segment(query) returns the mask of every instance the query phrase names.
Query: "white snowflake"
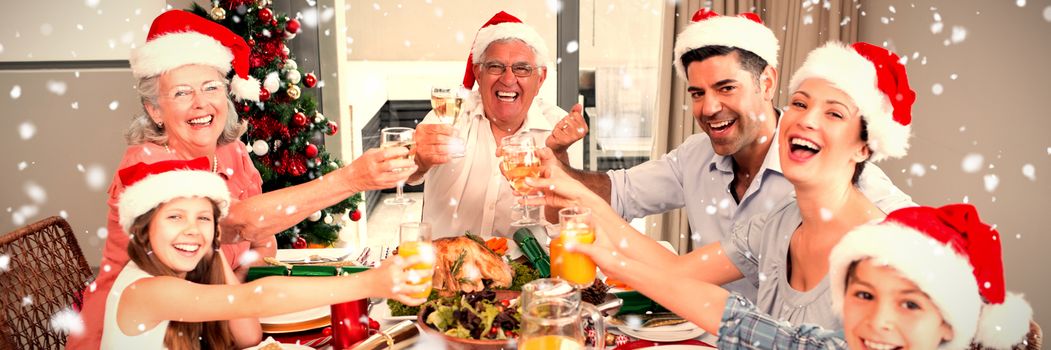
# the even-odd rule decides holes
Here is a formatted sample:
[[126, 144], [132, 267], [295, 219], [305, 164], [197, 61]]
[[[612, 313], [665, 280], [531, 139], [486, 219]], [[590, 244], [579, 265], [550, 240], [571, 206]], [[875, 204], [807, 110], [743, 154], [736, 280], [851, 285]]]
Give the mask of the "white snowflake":
[[992, 193], [997, 187], [999, 183], [999, 177], [995, 174], [988, 174], [983, 177], [984, 186], [986, 191]]
[[50, 80], [46, 82], [46, 84], [48, 91], [60, 96], [64, 95], [67, 90], [67, 84], [62, 81]]
[[10, 256], [6, 254], [0, 254], [0, 272], [4, 272], [9, 271], [10, 267]]
[[26, 168], [28, 164], [24, 161], [18, 163], [17, 168], [18, 166], [18, 170], [21, 171], [25, 169]]
[[1024, 7], [1026, 4], [1026, 0], [1016, 0], [1016, 5], [1019, 7]]
[[820, 208], [820, 216], [823, 222], [824, 221], [830, 221], [832, 218], [832, 211], [826, 208]]
[[958, 26], [952, 26], [952, 33], [950, 39], [954, 44], [962, 42], [966, 39], [967, 33], [966, 27]]
[[106, 172], [102, 166], [98, 165], [90, 165], [86, 170], [85, 179], [89, 188], [93, 190], [98, 191], [105, 189], [106, 181]]
[[19, 134], [22, 140], [29, 140], [35, 135], [36, 131], [36, 126], [32, 123], [27, 121], [20, 124], [19, 127]]
[[933, 94], [937, 96], [942, 94], [944, 90], [943, 85], [939, 83], [934, 83], [936, 84], [933, 84], [931, 89]]
[[1036, 181], [1035, 174], [1035, 168], [1032, 164], [1026, 163], [1028, 164], [1023, 165], [1022, 170], [1023, 175], [1027, 178], [1032, 181]]
[[44, 204], [47, 199], [47, 194], [45, 190], [40, 186], [35, 183], [30, 181], [24, 185], [24, 189], [27, 195], [34, 203], [39, 204]]
[[10, 96], [12, 99], [16, 99], [20, 98], [21, 94], [22, 91], [20, 86], [18, 85], [14, 85], [11, 90], [10, 92]]
[[918, 177], [922, 177], [926, 174], [926, 170], [922, 164], [917, 163], [913, 163], [910, 168], [910, 174]]
[[968, 173], [972, 173], [976, 172], [981, 169], [981, 168], [984, 163], [984, 157], [980, 154], [974, 153], [970, 153], [964, 157], [961, 165], [964, 172]]
[[119, 102], [115, 100], [113, 101], [111, 101], [108, 106], [110, 110], [111, 110], [115, 111], [119, 106]]
[[235, 299], [234, 295], [231, 294], [227, 296], [228, 303], [229, 302], [231, 305], [235, 300]]
[[99, 5], [100, 1], [101, 0], [85, 0], [85, 5], [91, 8], [95, 8]]
[[577, 52], [579, 48], [579, 44], [576, 40], [572, 40], [567, 43], [566, 48], [566, 53], [572, 54], [573, 53]]
[[50, 319], [50, 325], [53, 331], [64, 334], [79, 335], [83, 334], [84, 330], [84, 323], [79, 313], [67, 307], [54, 314]]
[[1043, 17], [1047, 22], [1051, 22], [1051, 5], [1048, 5], [1043, 11]]
[[249, 249], [243, 254], [238, 259], [241, 266], [249, 266], [254, 263], [260, 259], [260, 254], [253, 249]]
[[31, 295], [27, 295], [22, 298], [22, 306], [28, 306], [33, 304], [33, 296]]
[[296, 206], [287, 206], [289, 207], [285, 208], [285, 214], [287, 215], [291, 215], [295, 213], [296, 211]]
[[560, 13], [561, 10], [563, 5], [561, 0], [546, 0], [545, 2], [547, 6], [547, 8], [551, 14], [556, 14]]

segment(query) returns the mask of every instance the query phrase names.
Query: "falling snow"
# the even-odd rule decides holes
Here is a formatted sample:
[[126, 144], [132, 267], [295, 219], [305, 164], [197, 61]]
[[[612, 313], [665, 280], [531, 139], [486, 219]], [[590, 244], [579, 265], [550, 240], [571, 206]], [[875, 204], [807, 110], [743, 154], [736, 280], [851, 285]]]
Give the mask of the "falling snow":
[[65, 82], [53, 80], [48, 80], [46, 84], [48, 91], [60, 96], [64, 95], [67, 89], [67, 85]]
[[967, 30], [963, 27], [959, 26], [952, 26], [952, 33], [950, 38], [951, 42], [955, 44], [962, 42], [966, 39], [967, 34]]
[[931, 89], [932, 93], [936, 96], [938, 96], [942, 94], [944, 90], [943, 85], [939, 83], [934, 83], [936, 84], [933, 84]]
[[110, 110], [111, 110], [115, 111], [119, 106], [119, 102], [115, 100], [113, 101], [111, 101], [108, 106]]
[[36, 126], [30, 122], [24, 122], [19, 125], [19, 134], [22, 140], [28, 140], [34, 136], [36, 132]]
[[820, 216], [822, 221], [826, 221], [826, 222], [831, 220], [833, 215], [832, 211], [826, 208], [820, 208]]
[[913, 163], [910, 168], [910, 174], [918, 177], [922, 177], [926, 174], [926, 170], [922, 164], [917, 163]]
[[98, 165], [91, 165], [86, 169], [85, 174], [85, 179], [87, 184], [90, 189], [97, 191], [104, 190], [106, 185], [106, 179], [107, 175], [105, 170], [102, 166]]
[[27, 295], [22, 298], [22, 306], [29, 306], [33, 304], [33, 299], [32, 295]]
[[1043, 11], [1043, 17], [1047, 22], [1051, 22], [1051, 6], [1047, 6]]
[[569, 54], [577, 52], [579, 48], [579, 43], [575, 40], [571, 40], [573, 41], [568, 42], [566, 48], [566, 53], [570, 53]]
[[1035, 167], [1031, 164], [1028, 163], [1022, 166], [1022, 174], [1027, 178], [1032, 181], [1036, 181]]
[[14, 85], [11, 90], [10, 92], [10, 96], [12, 99], [16, 99], [20, 98], [21, 94], [22, 91], [20, 86], [18, 85]]
[[9, 271], [10, 267], [10, 256], [9, 256], [5, 254], [0, 254], [0, 272], [4, 272]]
[[259, 253], [254, 250], [250, 249], [243, 254], [239, 257], [239, 262], [240, 266], [249, 266], [257, 261], [260, 257]]
[[983, 177], [984, 186], [986, 191], [991, 193], [995, 191], [999, 184], [999, 177], [995, 174], [988, 174]]
[[964, 157], [961, 165], [964, 172], [969, 173], [974, 173], [981, 169], [981, 168], [984, 163], [984, 157], [980, 154], [974, 153], [970, 153]]
[[27, 182], [24, 187], [25, 193], [34, 203], [39, 204], [43, 204], [47, 201], [47, 196], [46, 192], [43, 187], [40, 186], [33, 182]]
[[66, 334], [79, 335], [83, 333], [84, 329], [84, 324], [79, 313], [67, 307], [54, 314], [50, 319], [50, 325], [53, 331], [57, 333]]
[[1026, 4], [1026, 0], [1016, 0], [1016, 5], [1019, 7], [1024, 7]]

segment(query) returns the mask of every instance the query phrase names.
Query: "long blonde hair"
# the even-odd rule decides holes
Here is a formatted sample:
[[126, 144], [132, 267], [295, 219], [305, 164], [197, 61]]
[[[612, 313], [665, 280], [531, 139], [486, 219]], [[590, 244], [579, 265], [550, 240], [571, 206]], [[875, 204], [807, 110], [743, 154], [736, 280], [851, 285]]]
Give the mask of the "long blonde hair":
[[[171, 320], [165, 333], [164, 346], [173, 350], [194, 349], [219, 349], [233, 347], [233, 336], [229, 329], [227, 321], [183, 322]], [[161, 262], [152, 252], [149, 234], [149, 229], [158, 208], [154, 208], [136, 218], [130, 228], [128, 233], [131, 238], [127, 248], [130, 259], [144, 271], [154, 276], [177, 276], [176, 272]], [[200, 284], [226, 284], [220, 256], [217, 252], [219, 248], [219, 228], [220, 210], [218, 204], [211, 199], [214, 228], [214, 235], [211, 247], [212, 251], [208, 253], [199, 262], [194, 270], [187, 273], [185, 280]]]

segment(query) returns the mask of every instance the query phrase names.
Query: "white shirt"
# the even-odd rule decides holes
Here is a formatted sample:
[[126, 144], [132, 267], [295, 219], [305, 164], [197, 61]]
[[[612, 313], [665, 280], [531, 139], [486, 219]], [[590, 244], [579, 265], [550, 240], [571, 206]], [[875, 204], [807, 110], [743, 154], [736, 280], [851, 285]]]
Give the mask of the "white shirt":
[[[464, 102], [456, 124], [459, 134], [466, 142], [465, 156], [431, 168], [422, 178], [424, 183], [423, 221], [432, 224], [432, 237], [437, 238], [462, 235], [466, 231], [485, 237], [497, 236], [510, 237], [513, 233], [510, 227], [512, 207], [515, 197], [510, 185], [499, 169], [499, 160], [496, 156], [496, 140], [484, 111], [480, 94], [473, 90]], [[543, 147], [553, 127], [569, 113], [537, 97], [529, 109], [525, 122], [518, 133], [530, 133], [539, 147]], [[421, 123], [439, 123], [437, 118], [432, 110]]]
[[136, 336], [128, 336], [119, 328], [116, 318], [122, 292], [132, 283], [144, 278], [154, 277], [137, 266], [135, 262], [129, 261], [115, 280], [107, 297], [102, 338], [100, 349], [164, 349], [164, 337], [169, 324], [168, 320], [162, 321], [150, 329]]
[[[629, 220], [685, 207], [690, 227], [693, 247], [698, 247], [717, 242], [730, 235], [735, 225], [742, 225], [755, 215], [768, 213], [788, 195], [794, 192], [794, 187], [781, 173], [776, 131], [769, 150], [758, 172], [738, 204], [729, 190], [734, 177], [732, 158], [715, 154], [707, 134], [701, 133], [690, 136], [682, 144], [659, 159], [651, 160], [629, 169], [608, 171], [611, 182], [611, 206], [623, 217]], [[857, 186], [875, 205], [885, 212], [916, 205], [907, 194], [898, 189], [878, 167], [871, 163], [866, 165]], [[730, 290], [738, 292], [750, 300], [756, 300], [757, 287], [743, 279], [723, 286]]]

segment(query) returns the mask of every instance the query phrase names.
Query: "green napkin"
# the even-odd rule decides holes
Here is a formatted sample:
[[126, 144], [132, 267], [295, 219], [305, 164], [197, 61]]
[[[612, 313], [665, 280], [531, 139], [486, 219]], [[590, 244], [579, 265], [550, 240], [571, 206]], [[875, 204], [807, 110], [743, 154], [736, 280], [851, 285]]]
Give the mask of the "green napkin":
[[668, 310], [648, 297], [636, 291], [628, 291], [626, 292], [622, 292], [614, 293], [614, 295], [623, 300], [623, 304], [620, 308], [616, 315], [631, 314], [643, 314], [647, 312], [667, 312]]
[[347, 275], [368, 270], [368, 267], [349, 266], [347, 267], [323, 266], [295, 265], [290, 269], [280, 266], [265, 266], [251, 267], [248, 272], [246, 277], [246, 281], [251, 281], [261, 278], [271, 276], [326, 276]]

